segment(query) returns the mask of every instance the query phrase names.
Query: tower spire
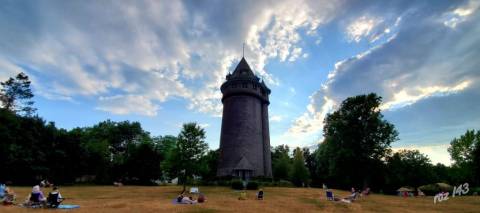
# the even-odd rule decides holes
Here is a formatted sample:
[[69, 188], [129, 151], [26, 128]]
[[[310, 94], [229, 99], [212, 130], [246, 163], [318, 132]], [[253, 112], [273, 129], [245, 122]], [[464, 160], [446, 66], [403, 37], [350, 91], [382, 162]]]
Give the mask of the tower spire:
[[244, 52], [245, 46], [245, 42], [243, 42], [242, 56], [243, 59], [244, 57]]

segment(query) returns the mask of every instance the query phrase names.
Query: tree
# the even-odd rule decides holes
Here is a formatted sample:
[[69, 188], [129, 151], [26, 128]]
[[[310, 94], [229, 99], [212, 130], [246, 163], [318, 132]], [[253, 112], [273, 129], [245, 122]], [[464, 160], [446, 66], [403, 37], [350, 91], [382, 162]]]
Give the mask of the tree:
[[[478, 187], [480, 184], [480, 143], [477, 143], [474, 150], [473, 151], [473, 168], [475, 183]], [[478, 135], [478, 132], [477, 133]]]
[[473, 157], [475, 146], [480, 143], [480, 131], [475, 132], [475, 130], [467, 130], [466, 133], [458, 138], [459, 139], [455, 138], [450, 142], [450, 147], [448, 148], [448, 152], [450, 153], [452, 160], [456, 163], [454, 164], [459, 164], [459, 165], [467, 163], [468, 164], [473, 162], [474, 156]]
[[298, 147], [294, 150], [293, 155], [293, 160], [291, 174], [291, 179], [293, 183], [297, 186], [305, 186], [308, 184], [309, 180], [309, 173], [308, 169], [305, 164], [304, 154], [302, 150]]
[[480, 160], [480, 153], [479, 149], [480, 145], [480, 131], [475, 132], [475, 130], [467, 130], [466, 133], [459, 138], [455, 138], [451, 141], [450, 146], [448, 150], [454, 163], [452, 166], [452, 170], [454, 173], [454, 178], [455, 182], [463, 181], [468, 181], [472, 183], [480, 184], [480, 172], [479, 168]]
[[316, 171], [317, 164], [316, 157], [316, 153], [310, 153], [310, 149], [305, 147], [305, 148], [302, 149], [304, 158], [305, 160], [305, 164], [307, 168], [310, 175], [311, 185], [314, 186], [321, 186], [321, 184], [319, 181], [318, 173]]
[[31, 81], [29, 79], [27, 75], [21, 72], [14, 78], [9, 78], [6, 82], [1, 82], [2, 88], [0, 91], [0, 100], [2, 104], [2, 107], [10, 111], [17, 113], [22, 113], [27, 116], [31, 116], [37, 110], [33, 107], [34, 101], [31, 100], [34, 96], [30, 88]]
[[384, 120], [380, 110], [381, 98], [372, 92], [371, 94], [365, 95], [361, 95], [348, 98], [343, 101], [339, 109], [325, 118], [324, 133], [324, 141], [319, 149], [321, 148], [323, 163], [327, 168], [327, 176], [332, 184], [338, 184], [339, 187], [346, 188], [353, 186], [360, 186], [367, 187], [374, 179], [378, 179], [373, 175], [382, 175], [371, 171], [379, 170], [383, 164], [383, 160], [391, 151], [389, 145], [397, 139], [398, 134], [393, 125]]
[[187, 178], [194, 174], [198, 173], [198, 166], [202, 157], [203, 157], [208, 149], [208, 146], [205, 142], [205, 130], [195, 123], [187, 123], [183, 125], [182, 130], [178, 136], [178, 140], [176, 145], [176, 149], [178, 161], [178, 167], [182, 174], [183, 190], [182, 194], [185, 191], [186, 187]]
[[272, 153], [272, 161], [273, 175], [276, 180], [281, 180], [281, 179], [285, 180], [289, 179], [289, 172], [291, 168], [291, 160], [289, 154], [289, 147], [286, 145], [280, 145], [276, 147], [275, 147], [273, 152]]
[[387, 166], [388, 170], [386, 177], [387, 181], [387, 191], [393, 192], [393, 191], [402, 186], [411, 186], [416, 187], [434, 182], [436, 177], [433, 174], [433, 166], [429, 158], [425, 155], [421, 153], [417, 150], [401, 150], [386, 158]]
[[215, 150], [210, 150], [206, 155], [202, 157], [200, 165], [200, 173], [199, 173], [204, 181], [211, 181], [215, 179], [216, 177], [217, 168], [219, 153], [219, 149]]
[[152, 142], [145, 137], [145, 140], [138, 144], [133, 145], [129, 150], [129, 154], [127, 157], [125, 165], [128, 176], [131, 183], [147, 185], [153, 184], [153, 181], [161, 177], [160, 160], [161, 157], [159, 152], [156, 151], [154, 146]]

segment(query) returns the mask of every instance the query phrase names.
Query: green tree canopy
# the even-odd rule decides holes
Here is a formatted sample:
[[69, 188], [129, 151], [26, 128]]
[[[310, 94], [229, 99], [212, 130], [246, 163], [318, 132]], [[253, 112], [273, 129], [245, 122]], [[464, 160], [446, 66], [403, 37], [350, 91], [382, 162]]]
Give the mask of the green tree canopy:
[[304, 186], [308, 185], [310, 175], [309, 172], [308, 167], [307, 169], [303, 151], [301, 148], [298, 147], [294, 150], [293, 155], [293, 160], [291, 174], [291, 181], [297, 186]]
[[205, 141], [205, 130], [195, 123], [187, 123], [183, 125], [182, 130], [178, 136], [178, 140], [176, 146], [176, 154], [178, 169], [183, 173], [182, 177], [183, 187], [183, 191], [185, 191], [187, 178], [194, 174], [198, 174], [200, 168], [199, 164], [201, 159], [206, 153], [208, 149], [208, 145]]
[[276, 147], [275, 147], [273, 152], [272, 153], [272, 161], [273, 177], [277, 180], [288, 180], [289, 178], [289, 174], [291, 167], [291, 160], [289, 154], [289, 150], [290, 152], [288, 145], [280, 145]]
[[30, 100], [34, 97], [30, 87], [31, 82], [28, 77], [25, 73], [21, 72], [14, 78], [10, 77], [7, 81], [0, 83], [2, 87], [0, 90], [0, 100], [2, 104], [2, 107], [10, 111], [17, 113], [21, 113], [27, 116], [31, 116], [37, 110], [33, 107], [34, 101]]
[[480, 144], [480, 131], [475, 132], [475, 130], [467, 130], [466, 133], [459, 138], [455, 138], [451, 141], [450, 146], [448, 150], [454, 163], [453, 168], [457, 177], [454, 179], [457, 181], [468, 181], [472, 183], [480, 184]]
[[320, 150], [323, 166], [327, 167], [325, 172], [333, 184], [340, 184], [340, 187], [362, 186], [367, 187], [373, 178], [373, 172], [383, 165], [383, 160], [391, 152], [390, 148], [390, 144], [396, 140], [398, 134], [394, 127], [394, 125], [383, 119], [380, 109], [381, 99], [382, 98], [372, 93], [367, 95], [361, 95], [348, 98], [342, 102], [339, 109], [326, 117], [324, 128], [324, 141], [319, 148]]
[[449, 152], [453, 161], [457, 164], [472, 163], [474, 158], [474, 152], [475, 146], [480, 143], [480, 131], [475, 132], [475, 130], [467, 130], [466, 133], [458, 138], [454, 138], [450, 143], [450, 147], [448, 148], [448, 152]]
[[417, 187], [425, 184], [429, 184], [435, 177], [432, 176], [433, 172], [433, 168], [430, 159], [425, 155], [421, 153], [417, 150], [401, 150], [388, 157], [387, 158], [387, 165], [388, 169], [387, 180], [387, 185], [389, 190], [393, 191], [403, 186], [408, 186]]

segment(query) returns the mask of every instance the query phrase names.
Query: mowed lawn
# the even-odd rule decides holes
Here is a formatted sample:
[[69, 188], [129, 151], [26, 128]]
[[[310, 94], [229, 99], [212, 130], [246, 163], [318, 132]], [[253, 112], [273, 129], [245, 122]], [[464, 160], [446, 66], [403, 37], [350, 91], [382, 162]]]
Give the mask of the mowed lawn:
[[[208, 199], [206, 203], [191, 205], [175, 205], [171, 202], [181, 190], [180, 186], [141, 187], [133, 186], [116, 187], [110, 186], [77, 186], [73, 187], [61, 187], [61, 194], [67, 198], [63, 203], [68, 204], [77, 204], [82, 206], [78, 209], [71, 210], [71, 212], [85, 213], [100, 212], [201, 212], [299, 212], [303, 213], [310, 212], [480, 212], [480, 196], [469, 196], [455, 197], [443, 202], [434, 204], [433, 197], [413, 198], [403, 198], [395, 196], [388, 196], [375, 194], [362, 198], [351, 204], [339, 202], [326, 201], [324, 190], [315, 188], [284, 188], [270, 187], [264, 188], [265, 194], [265, 200], [259, 201], [254, 199], [256, 191], [247, 191], [248, 200], [238, 200], [238, 192], [226, 187], [200, 187], [200, 191], [204, 193]], [[0, 206], [0, 212], [43, 212], [66, 211], [62, 210], [27, 209], [16, 206]], [[23, 201], [30, 192], [30, 187], [12, 187], [17, 195], [17, 202]], [[335, 196], [346, 197], [349, 193], [345, 191], [334, 190]]]

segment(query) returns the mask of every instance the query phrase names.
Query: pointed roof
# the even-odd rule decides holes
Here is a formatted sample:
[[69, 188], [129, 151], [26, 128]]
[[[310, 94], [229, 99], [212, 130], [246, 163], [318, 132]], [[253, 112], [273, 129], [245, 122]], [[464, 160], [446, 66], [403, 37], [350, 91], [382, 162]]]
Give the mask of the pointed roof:
[[253, 166], [251, 164], [245, 157], [246, 156], [242, 156], [242, 157], [235, 167], [234, 166], [234, 170], [253, 170]]
[[239, 63], [232, 74], [232, 77], [256, 77], [255, 75], [248, 64], [244, 57], [243, 56], [241, 60]]

